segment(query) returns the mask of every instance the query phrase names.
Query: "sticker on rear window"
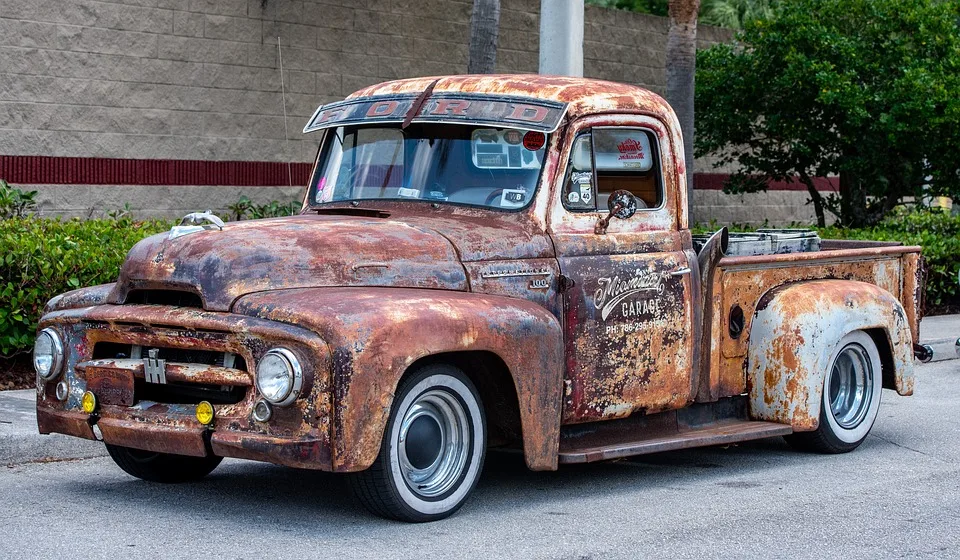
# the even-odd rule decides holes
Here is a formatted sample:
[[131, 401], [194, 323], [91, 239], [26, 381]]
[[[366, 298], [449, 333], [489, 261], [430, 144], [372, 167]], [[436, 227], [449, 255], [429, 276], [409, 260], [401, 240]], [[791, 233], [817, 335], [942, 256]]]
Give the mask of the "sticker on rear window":
[[523, 145], [527, 150], [536, 151], [542, 148], [545, 142], [545, 136], [542, 132], [530, 131], [525, 134], [523, 138]]

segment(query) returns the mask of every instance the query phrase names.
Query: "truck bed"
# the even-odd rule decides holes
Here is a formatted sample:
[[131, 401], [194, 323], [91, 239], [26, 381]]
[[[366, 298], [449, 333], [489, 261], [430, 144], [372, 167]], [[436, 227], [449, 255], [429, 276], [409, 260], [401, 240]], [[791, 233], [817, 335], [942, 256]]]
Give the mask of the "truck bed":
[[763, 296], [775, 288], [790, 283], [822, 279], [845, 279], [873, 284], [893, 294], [904, 306], [914, 343], [918, 342], [922, 300], [923, 270], [919, 263], [921, 247], [880, 242], [827, 240], [821, 243], [819, 249], [793, 253], [749, 255], [745, 256], [723, 256], [704, 280], [704, 334], [708, 345], [703, 354], [701, 393], [715, 398], [741, 394], [747, 390], [744, 367], [749, 345], [752, 318], [763, 303]]

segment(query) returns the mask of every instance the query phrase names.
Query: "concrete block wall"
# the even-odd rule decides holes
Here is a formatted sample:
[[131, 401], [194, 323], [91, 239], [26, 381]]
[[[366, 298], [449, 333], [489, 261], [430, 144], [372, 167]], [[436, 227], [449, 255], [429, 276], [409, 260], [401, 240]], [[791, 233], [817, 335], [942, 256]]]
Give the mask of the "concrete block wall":
[[[390, 79], [465, 72], [472, 0], [0, 0], [0, 155], [138, 159], [309, 162], [316, 156], [316, 136], [302, 136], [301, 127], [319, 104], [341, 98], [362, 87]], [[585, 76], [639, 84], [662, 94], [665, 88], [666, 18], [587, 6], [585, 17]], [[178, 216], [202, 206], [221, 210], [244, 194], [255, 200], [289, 200], [293, 189], [276, 185], [239, 189], [201, 187], [128, 185], [23, 185], [37, 191], [44, 212], [86, 216], [107, 206], [129, 204], [139, 215]], [[497, 70], [503, 72], [537, 72], [538, 60], [539, 0], [503, 0]], [[701, 47], [731, 39], [730, 31], [701, 25], [698, 31]], [[281, 96], [278, 36], [282, 51], [285, 96]], [[713, 195], [703, 208], [718, 209], [725, 203]]]

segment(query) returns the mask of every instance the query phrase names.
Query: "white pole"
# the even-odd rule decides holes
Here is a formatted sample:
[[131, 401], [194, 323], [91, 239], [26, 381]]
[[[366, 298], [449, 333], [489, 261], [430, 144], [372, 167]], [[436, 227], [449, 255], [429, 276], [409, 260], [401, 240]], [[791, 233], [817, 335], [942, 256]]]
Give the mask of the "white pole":
[[583, 76], [584, 0], [541, 0], [540, 21], [540, 34], [539, 73], [552, 75]]

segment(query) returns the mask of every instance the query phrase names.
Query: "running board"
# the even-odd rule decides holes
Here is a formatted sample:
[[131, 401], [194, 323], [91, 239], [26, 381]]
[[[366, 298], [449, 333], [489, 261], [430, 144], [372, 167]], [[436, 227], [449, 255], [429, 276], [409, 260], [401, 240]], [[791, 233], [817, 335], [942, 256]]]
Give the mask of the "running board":
[[619, 420], [567, 426], [563, 427], [558, 456], [560, 464], [585, 463], [697, 447], [727, 444], [744, 441], [787, 435], [794, 431], [789, 425], [747, 419], [745, 398], [735, 397], [714, 403], [696, 404], [684, 409], [649, 415], [639, 415]]

